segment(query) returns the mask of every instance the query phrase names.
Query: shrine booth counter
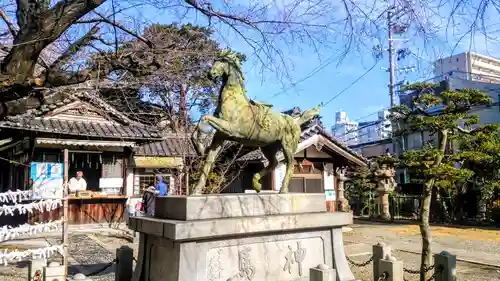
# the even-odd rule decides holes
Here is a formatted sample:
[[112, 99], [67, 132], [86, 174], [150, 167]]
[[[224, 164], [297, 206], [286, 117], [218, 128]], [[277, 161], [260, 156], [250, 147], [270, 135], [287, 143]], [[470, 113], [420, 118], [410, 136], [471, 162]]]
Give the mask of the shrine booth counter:
[[[82, 172], [87, 188], [76, 192], [70, 191], [68, 203], [68, 224], [114, 224], [124, 222], [125, 207], [128, 197], [126, 193], [128, 168], [127, 164], [132, 152], [133, 143], [119, 142], [106, 142], [72, 141], [66, 140], [64, 144], [47, 143], [37, 138], [37, 143], [34, 153], [28, 177], [33, 180], [32, 188], [35, 195], [41, 198], [62, 198], [64, 175], [64, 149], [68, 150], [68, 180], [76, 176], [77, 172]], [[29, 222], [32, 223], [50, 220], [56, 220], [62, 217], [62, 207], [54, 211], [34, 214], [29, 217]]]

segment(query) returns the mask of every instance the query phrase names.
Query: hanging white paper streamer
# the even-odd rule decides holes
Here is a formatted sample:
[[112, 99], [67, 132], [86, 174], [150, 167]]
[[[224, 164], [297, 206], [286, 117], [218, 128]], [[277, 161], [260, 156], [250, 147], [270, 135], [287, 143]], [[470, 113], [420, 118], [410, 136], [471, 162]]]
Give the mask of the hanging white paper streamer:
[[18, 202], [26, 200], [31, 199], [32, 194], [32, 190], [20, 191], [22, 190], [17, 190], [15, 191], [9, 191], [2, 193], [0, 193], [0, 202], [2, 203], [11, 202], [18, 203]]
[[31, 214], [35, 211], [43, 212], [55, 210], [60, 206], [62, 206], [62, 199], [51, 199], [49, 200], [43, 200], [26, 204], [16, 204], [11, 206], [5, 205], [0, 206], [0, 215], [9, 215], [13, 216], [17, 213], [14, 211], [18, 211], [19, 214], [24, 214], [28, 213]]
[[44, 259], [50, 258], [53, 254], [58, 253], [62, 255], [64, 254], [63, 245], [57, 245], [55, 246], [51, 246], [43, 248], [24, 250], [26, 251], [20, 251], [16, 250], [12, 251], [5, 250], [2, 252], [0, 252], [0, 262], [6, 265], [12, 261], [18, 262], [23, 260]]
[[33, 235], [38, 233], [42, 233], [56, 231], [60, 229], [62, 225], [63, 220], [58, 220], [56, 221], [50, 221], [46, 223], [35, 223], [34, 225], [26, 224], [13, 228], [10, 226], [4, 226], [0, 228], [0, 242], [16, 238], [20, 236], [27, 235]]

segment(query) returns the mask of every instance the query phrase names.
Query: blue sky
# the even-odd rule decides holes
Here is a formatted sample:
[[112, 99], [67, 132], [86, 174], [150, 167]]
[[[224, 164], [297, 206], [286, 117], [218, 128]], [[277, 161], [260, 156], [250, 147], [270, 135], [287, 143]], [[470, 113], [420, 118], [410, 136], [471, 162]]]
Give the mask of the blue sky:
[[[346, 42], [341, 29], [329, 32], [328, 43], [314, 49], [306, 43], [295, 42], [286, 44], [281, 41], [272, 42], [283, 52], [289, 76], [277, 75], [272, 70], [262, 71], [262, 64], [257, 62], [257, 58], [251, 56], [253, 52], [249, 45], [238, 35], [225, 25], [216, 22], [213, 26], [217, 31], [217, 39], [222, 44], [244, 53], [251, 58], [244, 64], [247, 92], [252, 99], [274, 104], [276, 110], [286, 110], [298, 105], [302, 109], [312, 108], [321, 102], [326, 102], [343, 90], [345, 92], [326, 106], [321, 113], [324, 123], [329, 126], [333, 125], [335, 112], [339, 110], [346, 111], [350, 119], [358, 119], [389, 106], [390, 101], [388, 88], [389, 76], [385, 69], [388, 65], [387, 52], [373, 69], [357, 83], [350, 85], [376, 62], [370, 48], [378, 43], [387, 46], [384, 16], [378, 23], [383, 28], [374, 38], [370, 38], [360, 50], [353, 50], [341, 61], [334, 59], [325, 64], [326, 59], [341, 53]], [[426, 17], [422, 24], [435, 30], [435, 35], [425, 40], [418, 35], [414, 35], [411, 29], [396, 41], [396, 47], [408, 47], [414, 54], [401, 62], [401, 66], [415, 66], [415, 72], [398, 74], [398, 81], [403, 80], [413, 81], [429, 79], [433, 77], [428, 64], [434, 59], [468, 50], [494, 56], [500, 55], [498, 42], [485, 41], [485, 36], [478, 33], [461, 37], [469, 25], [466, 13], [461, 16], [467, 20], [459, 20], [453, 23], [447, 21], [446, 15], [450, 13], [445, 6], [438, 16], [429, 17], [423, 9], [417, 12]], [[155, 22], [164, 23], [178, 22], [208, 25], [207, 18], [199, 13], [180, 14], [173, 12], [168, 14], [151, 8], [140, 8], [131, 15], [135, 18], [140, 18], [151, 23]], [[486, 23], [490, 17], [494, 19], [498, 14], [485, 13]], [[377, 118], [374, 114], [358, 121], [366, 121]], [[340, 12], [332, 17], [341, 18], [345, 15]], [[491, 30], [497, 30], [496, 24], [490, 24]], [[226, 5], [238, 5], [237, 0]], [[286, 0], [281, 0], [280, 5], [286, 5]], [[384, 1], [376, 1], [382, 3], [380, 8], [384, 8]], [[372, 0], [358, 0], [362, 2]], [[256, 34], [249, 34], [252, 38]]]

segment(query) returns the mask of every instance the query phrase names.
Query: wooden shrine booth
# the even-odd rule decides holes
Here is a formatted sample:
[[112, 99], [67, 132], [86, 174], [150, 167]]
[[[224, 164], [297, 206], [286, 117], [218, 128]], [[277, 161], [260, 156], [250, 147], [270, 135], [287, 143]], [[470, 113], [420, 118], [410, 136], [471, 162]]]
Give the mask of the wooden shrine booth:
[[[70, 195], [68, 220], [70, 224], [83, 224], [100, 223], [113, 224], [123, 221], [126, 201], [132, 196], [130, 174], [133, 169], [133, 160], [134, 147], [150, 142], [162, 140], [162, 136], [156, 130], [131, 120], [92, 93], [86, 92], [69, 92], [59, 91], [45, 95], [45, 104], [36, 108], [24, 108], [0, 122], [1, 132], [11, 138], [0, 141], [0, 190], [4, 192], [10, 190], [22, 190], [33, 189], [34, 199], [51, 199], [62, 198], [64, 175], [64, 150], [68, 150], [68, 179], [74, 177], [77, 171], [81, 171], [87, 184], [87, 191]], [[32, 223], [59, 219], [62, 215], [62, 207], [57, 210], [23, 217], [18, 220]]]

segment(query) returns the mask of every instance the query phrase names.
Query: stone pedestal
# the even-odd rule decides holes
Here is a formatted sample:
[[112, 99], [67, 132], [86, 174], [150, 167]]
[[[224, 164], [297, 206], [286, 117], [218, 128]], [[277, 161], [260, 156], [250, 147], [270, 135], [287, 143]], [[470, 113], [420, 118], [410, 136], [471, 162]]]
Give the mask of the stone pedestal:
[[344, 251], [342, 227], [352, 223], [352, 214], [326, 211], [325, 194], [241, 194], [198, 196], [170, 196], [157, 198], [155, 217], [132, 217], [129, 226], [132, 230], [140, 232], [139, 259], [132, 281], [191, 281], [196, 280], [219, 281], [302, 281], [309, 280], [309, 269], [323, 263], [337, 270], [336, 281], [356, 281], [347, 262]]

